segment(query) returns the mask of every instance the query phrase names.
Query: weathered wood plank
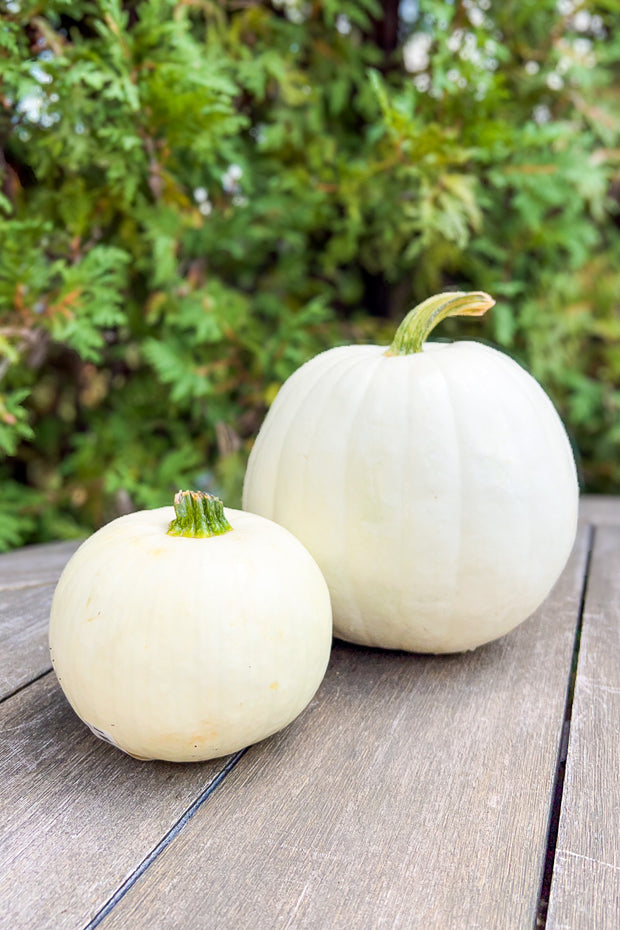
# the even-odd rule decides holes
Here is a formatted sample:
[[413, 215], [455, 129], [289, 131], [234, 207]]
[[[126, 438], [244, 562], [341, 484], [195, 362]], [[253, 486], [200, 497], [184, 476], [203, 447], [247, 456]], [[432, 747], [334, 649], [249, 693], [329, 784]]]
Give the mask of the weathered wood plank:
[[620, 526], [620, 497], [616, 497], [604, 495], [583, 495], [580, 500], [580, 522], [596, 526]]
[[1, 812], [0, 825], [0, 926], [5, 930], [73, 930], [84, 927], [190, 807], [225, 769], [228, 760], [183, 765], [137, 762], [94, 737], [73, 713], [61, 693], [52, 672], [0, 705], [0, 729], [3, 735], [0, 775]]
[[586, 558], [588, 531], [583, 529], [566, 572], [537, 616], [502, 640], [469, 654], [442, 658], [395, 654], [337, 644], [325, 681], [312, 705], [289, 729], [247, 752], [243, 761], [101, 923], [103, 930], [197, 928], [272, 930], [462, 930], [466, 928], [533, 928], [545, 856], [548, 822]]
[[51, 668], [48, 641], [48, 624], [50, 607], [54, 589], [54, 583], [17, 589], [7, 589], [0, 592], [0, 700]]
[[56, 582], [64, 566], [79, 544], [80, 540], [29, 546], [11, 552], [0, 555], [0, 596], [3, 589], [19, 588], [25, 586], [36, 585]]
[[55, 585], [64, 566], [79, 544], [76, 540], [62, 543], [27, 547], [0, 556], [0, 700], [51, 668], [48, 645], [48, 630], [49, 612]]
[[616, 930], [620, 925], [620, 528], [599, 528], [596, 534], [585, 605], [560, 822], [547, 925], [548, 930]]

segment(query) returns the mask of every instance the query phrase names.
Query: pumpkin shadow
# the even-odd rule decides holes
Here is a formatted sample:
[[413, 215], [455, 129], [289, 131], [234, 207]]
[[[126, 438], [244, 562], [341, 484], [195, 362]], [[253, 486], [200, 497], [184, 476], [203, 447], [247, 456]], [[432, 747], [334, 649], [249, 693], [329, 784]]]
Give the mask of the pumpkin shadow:
[[411, 681], [434, 677], [448, 685], [451, 678], [466, 675], [482, 675], [485, 670], [493, 670], [499, 663], [503, 662], [514, 647], [509, 635], [480, 646], [473, 650], [439, 654], [409, 652], [402, 650], [390, 650], [351, 643], [334, 638], [329, 668], [338, 668], [351, 665], [356, 670], [352, 673], [370, 677], [374, 675], [391, 677], [395, 676], [404, 677]]
[[501, 638], [467, 652], [437, 655], [411, 653], [363, 646], [335, 639], [326, 675], [313, 700], [300, 716], [281, 733], [260, 744], [265, 749], [271, 748], [279, 756], [285, 753], [288, 745], [293, 752], [296, 740], [311, 739], [324, 745], [327, 760], [329, 756], [327, 747], [336, 740], [350, 741], [352, 754], [356, 754], [356, 744], [374, 732], [379, 740], [391, 743], [396, 721], [408, 720], [405, 742], [416, 741], [415, 733], [431, 732], [435, 726], [440, 734], [451, 719], [460, 719], [475, 707], [483, 708], [498, 699], [502, 704], [514, 698], [514, 676], [524, 644], [517, 630]]

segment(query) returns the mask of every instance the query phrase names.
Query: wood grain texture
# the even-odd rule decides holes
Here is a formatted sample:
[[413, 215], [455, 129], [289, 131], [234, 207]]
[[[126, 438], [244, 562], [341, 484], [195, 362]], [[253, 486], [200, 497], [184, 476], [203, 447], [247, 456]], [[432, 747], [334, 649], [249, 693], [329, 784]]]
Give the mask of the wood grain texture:
[[620, 528], [599, 528], [596, 533], [585, 604], [560, 823], [547, 925], [548, 930], [615, 930], [620, 926]]
[[284, 930], [514, 930], [534, 927], [546, 847], [548, 822], [585, 565], [588, 533], [582, 530], [567, 570], [538, 614], [502, 640], [469, 654], [445, 657], [413, 656], [337, 644], [323, 686], [305, 713], [284, 732], [247, 751], [243, 761], [101, 923], [103, 930], [152, 928]]
[[55, 585], [47, 584], [17, 589], [7, 589], [0, 591], [0, 700], [51, 668], [51, 663], [48, 644], [48, 627], [50, 607]]
[[48, 627], [50, 607], [55, 585], [66, 563], [80, 542], [72, 541], [26, 547], [16, 551], [0, 555], [0, 701], [51, 668], [48, 645]]
[[596, 526], [620, 526], [620, 498], [604, 495], [583, 495], [580, 500], [580, 522]]
[[20, 588], [26, 586], [55, 583], [69, 558], [79, 545], [80, 541], [72, 541], [29, 546], [11, 552], [0, 555], [0, 599], [4, 589]]
[[0, 927], [4, 930], [60, 930], [84, 927], [226, 766], [226, 760], [189, 765], [138, 762], [94, 737], [69, 708], [52, 672], [0, 705], [0, 729], [4, 737], [0, 765]]

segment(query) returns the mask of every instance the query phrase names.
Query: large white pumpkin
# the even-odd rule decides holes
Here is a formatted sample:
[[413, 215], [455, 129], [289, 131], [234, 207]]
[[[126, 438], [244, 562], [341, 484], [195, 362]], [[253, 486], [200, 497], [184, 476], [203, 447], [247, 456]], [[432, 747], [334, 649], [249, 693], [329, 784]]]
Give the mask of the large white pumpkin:
[[[170, 535], [168, 528], [176, 514], [172, 506], [117, 518], [90, 537], [75, 553], [63, 572], [54, 595], [50, 621], [50, 649], [59, 682], [73, 708], [97, 735], [136, 757], [180, 761], [202, 760], [228, 754], [266, 737], [290, 723], [310, 701], [324, 676], [331, 648], [332, 627], [329, 594], [319, 568], [301, 544], [283, 528], [258, 516], [222, 508], [219, 500], [193, 493], [188, 498], [178, 494], [175, 506], [184, 519], [176, 518], [173, 533], [188, 531], [193, 535]], [[205, 520], [204, 506], [211, 508]]]
[[330, 590], [336, 636], [354, 643], [432, 653], [467, 650], [503, 635], [525, 619], [541, 604], [563, 569], [575, 538], [579, 490], [571, 447], [556, 410], [538, 383], [511, 358], [485, 345], [469, 341], [423, 344], [430, 329], [446, 315], [480, 314], [494, 303], [486, 294], [440, 294], [414, 309], [402, 324], [390, 349], [374, 345], [339, 347], [320, 354], [295, 372], [280, 390], [261, 429], [248, 462], [243, 507], [281, 523], [303, 542], [324, 572]]

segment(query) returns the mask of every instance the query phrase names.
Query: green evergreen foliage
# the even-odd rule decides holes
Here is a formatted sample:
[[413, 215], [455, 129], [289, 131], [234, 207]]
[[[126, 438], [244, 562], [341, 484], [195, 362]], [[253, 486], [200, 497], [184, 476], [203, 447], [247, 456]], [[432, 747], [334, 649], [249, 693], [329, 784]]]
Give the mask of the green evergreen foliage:
[[472, 335], [498, 344], [524, 364], [550, 392], [580, 452], [583, 484], [588, 490], [620, 491], [620, 241], [616, 195], [620, 187], [620, 98], [617, 91], [619, 0], [593, 3], [562, 0], [492, 4], [487, 0], [427, 0], [380, 3], [376, 0], [297, 0], [206, 2], [91, 0], [3, 0], [0, 48], [0, 548], [83, 533], [130, 508], [167, 504], [178, 487], [211, 488], [238, 505], [245, 459], [267, 406], [284, 379], [309, 356], [337, 342], [388, 341], [410, 304], [444, 288], [488, 290], [499, 302], [482, 323], [445, 322], [437, 336]]

